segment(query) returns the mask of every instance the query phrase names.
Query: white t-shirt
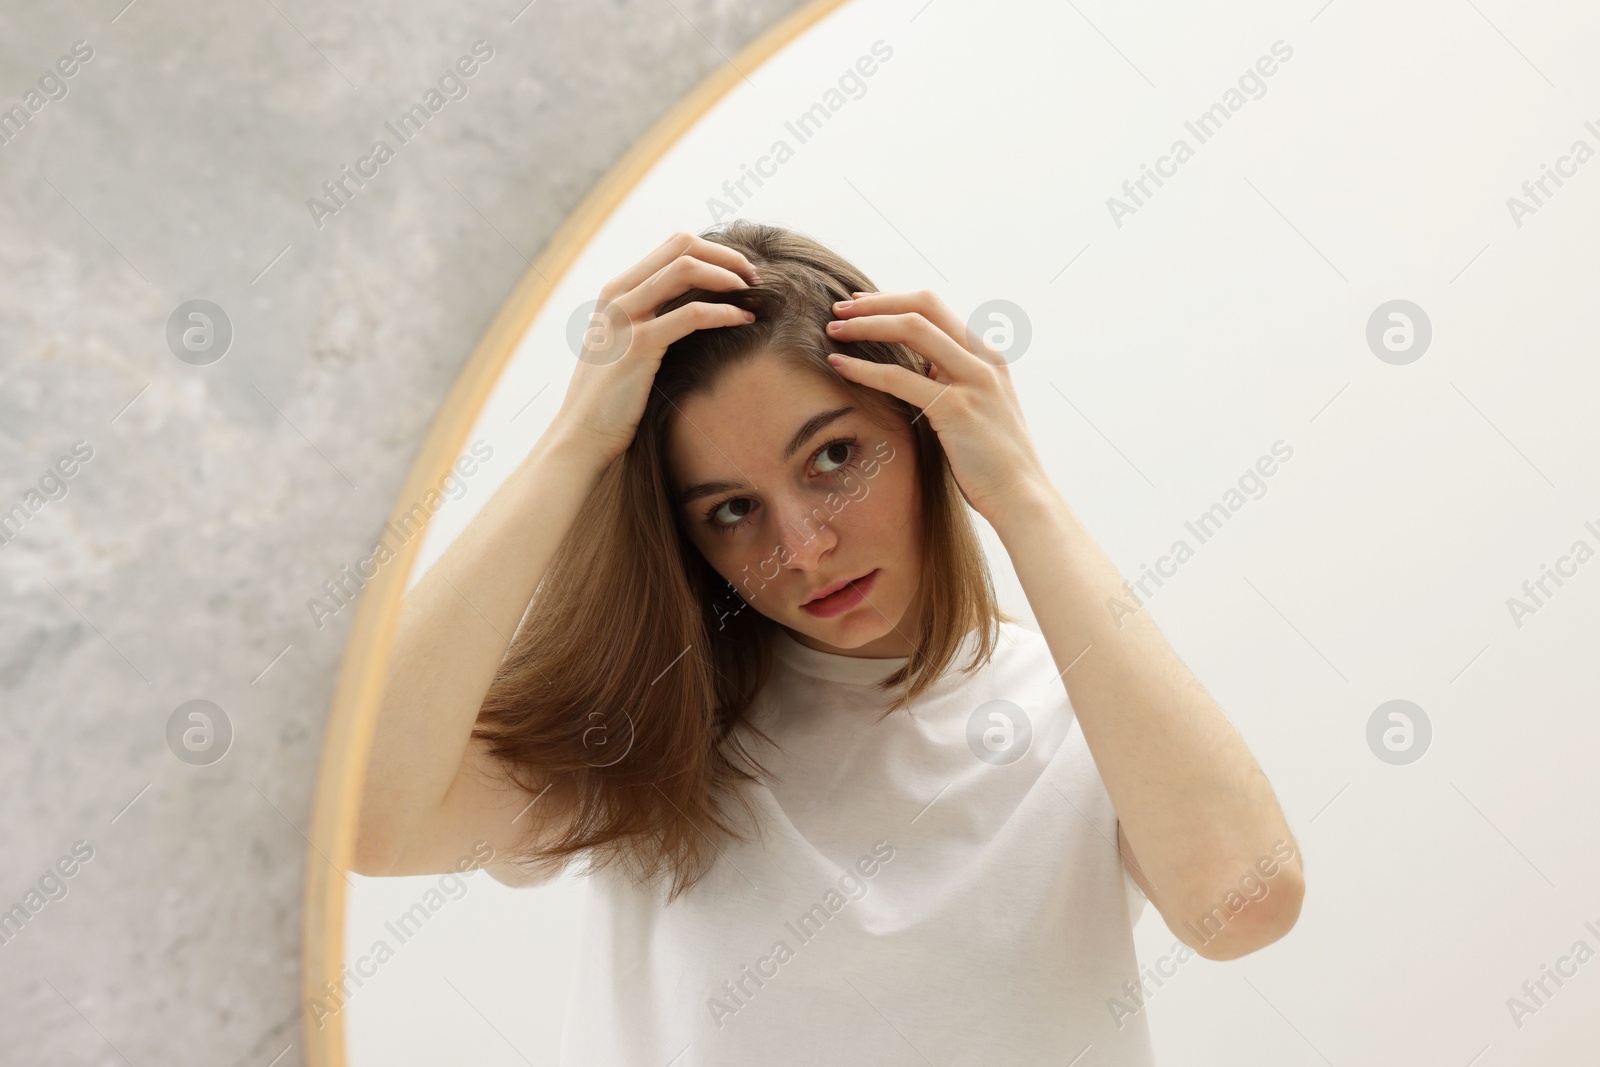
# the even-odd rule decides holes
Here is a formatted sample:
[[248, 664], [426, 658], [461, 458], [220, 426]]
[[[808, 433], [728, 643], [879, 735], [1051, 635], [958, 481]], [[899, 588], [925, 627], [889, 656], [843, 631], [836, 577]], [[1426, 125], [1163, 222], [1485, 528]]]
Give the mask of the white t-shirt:
[[1140, 981], [1130, 928], [1146, 902], [1116, 851], [1117, 819], [1043, 637], [1015, 623], [1001, 623], [1001, 641], [988, 665], [968, 676], [960, 672], [977, 640], [974, 630], [948, 673], [910, 708], [875, 722], [888, 699], [868, 686], [905, 661], [837, 656], [808, 648], [778, 630], [773, 674], [751, 713], [782, 751], [752, 740], [750, 750], [778, 779], [751, 791], [766, 824], [765, 841], [728, 841], [703, 880], [667, 907], [664, 889], [640, 892], [614, 871], [591, 872], [581, 949], [562, 1038], [561, 1064], [701, 1067], [705, 1065], [812, 1064], [1153, 1067], [1144, 1013], [1118, 1019], [1107, 1002], [1128, 999], [1124, 983]]

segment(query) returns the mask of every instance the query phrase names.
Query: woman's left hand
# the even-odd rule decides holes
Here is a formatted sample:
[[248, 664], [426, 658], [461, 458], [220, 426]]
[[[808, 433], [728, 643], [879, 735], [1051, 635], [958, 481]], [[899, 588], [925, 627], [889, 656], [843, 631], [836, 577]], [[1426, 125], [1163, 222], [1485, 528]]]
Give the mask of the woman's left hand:
[[904, 343], [930, 364], [927, 377], [897, 365], [835, 355], [829, 360], [844, 378], [895, 395], [920, 410], [938, 435], [956, 480], [968, 504], [993, 525], [1004, 509], [1036, 490], [1050, 485], [1027, 429], [1004, 358], [986, 345], [934, 292], [854, 294], [854, 300], [834, 305], [836, 320], [828, 325], [828, 335], [839, 342], [867, 340]]

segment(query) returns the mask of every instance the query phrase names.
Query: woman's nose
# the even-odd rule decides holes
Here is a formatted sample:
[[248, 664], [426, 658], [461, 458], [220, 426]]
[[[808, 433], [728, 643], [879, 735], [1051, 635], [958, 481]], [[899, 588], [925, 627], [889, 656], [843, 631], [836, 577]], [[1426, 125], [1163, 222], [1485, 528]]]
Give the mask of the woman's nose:
[[782, 511], [783, 534], [781, 544], [785, 554], [791, 565], [808, 567], [814, 565], [820, 555], [833, 547], [837, 542], [837, 535], [828, 520], [830, 516], [813, 501], [801, 499]]

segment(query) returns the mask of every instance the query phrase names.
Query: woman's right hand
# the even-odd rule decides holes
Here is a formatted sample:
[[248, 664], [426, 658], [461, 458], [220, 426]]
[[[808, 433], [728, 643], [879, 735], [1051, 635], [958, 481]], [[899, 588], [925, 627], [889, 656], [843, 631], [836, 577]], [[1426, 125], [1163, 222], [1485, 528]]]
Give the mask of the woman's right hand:
[[754, 267], [739, 250], [681, 231], [601, 288], [593, 326], [585, 333], [583, 347], [556, 420], [599, 450], [598, 458], [608, 463], [628, 449], [641, 419], [661, 359], [669, 344], [697, 330], [746, 324], [752, 317], [736, 305], [693, 300], [658, 318], [654, 309], [692, 288], [726, 292], [760, 283]]

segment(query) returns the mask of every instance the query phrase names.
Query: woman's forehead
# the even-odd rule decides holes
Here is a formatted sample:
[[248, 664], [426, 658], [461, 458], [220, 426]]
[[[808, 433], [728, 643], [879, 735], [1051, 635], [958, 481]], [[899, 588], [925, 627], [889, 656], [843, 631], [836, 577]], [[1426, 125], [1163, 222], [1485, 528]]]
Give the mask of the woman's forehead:
[[773, 451], [772, 442], [787, 443], [798, 428], [821, 410], [860, 405], [851, 392], [820, 373], [794, 366], [790, 361], [773, 358], [747, 361], [729, 368], [711, 388], [678, 399], [668, 433], [673, 452], [681, 459], [736, 446], [742, 450]]

